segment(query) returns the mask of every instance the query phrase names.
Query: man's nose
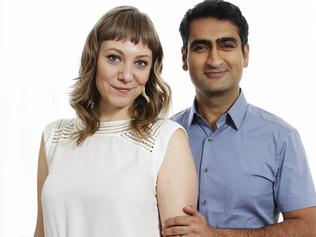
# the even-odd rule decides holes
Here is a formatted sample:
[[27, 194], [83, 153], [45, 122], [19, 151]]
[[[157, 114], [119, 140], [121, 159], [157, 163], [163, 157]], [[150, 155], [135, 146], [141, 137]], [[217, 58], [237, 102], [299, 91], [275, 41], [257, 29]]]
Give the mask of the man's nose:
[[208, 64], [213, 67], [217, 67], [221, 65], [223, 61], [221, 54], [219, 50], [220, 49], [218, 49], [214, 47], [215, 48], [210, 49], [207, 60], [207, 64]]

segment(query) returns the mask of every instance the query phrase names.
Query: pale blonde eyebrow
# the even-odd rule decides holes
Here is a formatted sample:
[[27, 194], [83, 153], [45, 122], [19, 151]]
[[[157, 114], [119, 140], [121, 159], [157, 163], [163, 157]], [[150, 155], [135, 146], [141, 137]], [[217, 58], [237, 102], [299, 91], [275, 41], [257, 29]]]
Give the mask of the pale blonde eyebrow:
[[146, 54], [144, 55], [139, 55], [135, 58], [146, 58], [151, 59], [151, 56]]
[[[103, 51], [106, 52], [112, 50], [118, 52], [119, 54], [124, 55], [124, 52], [117, 48], [109, 48]], [[147, 57], [145, 58], [151, 59], [152, 56], [147, 54], [143, 54], [141, 55], [137, 55], [136, 58], [143, 58]]]

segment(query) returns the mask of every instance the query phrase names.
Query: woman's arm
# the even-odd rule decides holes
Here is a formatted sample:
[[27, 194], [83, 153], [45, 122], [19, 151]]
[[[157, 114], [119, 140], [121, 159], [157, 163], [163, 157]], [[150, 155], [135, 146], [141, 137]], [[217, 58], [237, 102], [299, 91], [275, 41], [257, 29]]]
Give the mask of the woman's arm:
[[47, 163], [44, 146], [44, 142], [43, 135], [42, 135], [40, 148], [39, 153], [38, 165], [37, 182], [37, 200], [38, 204], [37, 219], [36, 229], [35, 230], [34, 237], [44, 237], [43, 217], [42, 212], [41, 194], [43, 185], [48, 174], [48, 168]]
[[187, 215], [183, 211], [183, 207], [190, 205], [196, 208], [197, 202], [197, 194], [198, 184], [195, 166], [192, 156], [187, 137], [183, 129], [177, 129], [173, 134], [170, 139], [165, 157], [160, 169], [157, 182], [157, 195], [161, 224], [164, 225], [164, 221], [171, 217]]

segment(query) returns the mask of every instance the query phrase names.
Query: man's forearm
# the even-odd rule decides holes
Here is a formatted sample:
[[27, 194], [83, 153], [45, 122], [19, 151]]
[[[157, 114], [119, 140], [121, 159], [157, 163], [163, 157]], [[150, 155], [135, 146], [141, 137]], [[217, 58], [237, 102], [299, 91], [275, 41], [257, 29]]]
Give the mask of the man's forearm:
[[293, 219], [291, 220], [287, 220], [281, 223], [272, 224], [262, 228], [256, 229], [243, 229], [245, 230], [237, 229], [215, 229], [215, 237], [315, 237], [315, 236], [308, 226], [302, 220], [298, 219]]

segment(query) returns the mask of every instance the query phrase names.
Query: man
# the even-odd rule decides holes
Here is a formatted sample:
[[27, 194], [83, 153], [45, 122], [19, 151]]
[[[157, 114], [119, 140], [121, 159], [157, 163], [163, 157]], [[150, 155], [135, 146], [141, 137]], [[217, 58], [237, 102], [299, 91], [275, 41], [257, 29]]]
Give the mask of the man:
[[[248, 25], [239, 8], [225, 1], [207, 0], [198, 4], [186, 13], [180, 25], [180, 31], [183, 41], [182, 55], [183, 59], [183, 69], [188, 70], [196, 90], [196, 96], [193, 106], [175, 115], [173, 119], [183, 125], [187, 130], [200, 181], [198, 211], [191, 207], [184, 207], [187, 216], [171, 218], [161, 225], [163, 236], [211, 236], [292, 237], [296, 236], [303, 237], [316, 236], [316, 194], [304, 150], [297, 131], [283, 120], [272, 114], [247, 103], [244, 95], [239, 85], [244, 67], [247, 67], [249, 54], [248, 35]], [[280, 212], [285, 220], [281, 223], [276, 223]]]

